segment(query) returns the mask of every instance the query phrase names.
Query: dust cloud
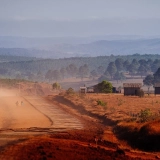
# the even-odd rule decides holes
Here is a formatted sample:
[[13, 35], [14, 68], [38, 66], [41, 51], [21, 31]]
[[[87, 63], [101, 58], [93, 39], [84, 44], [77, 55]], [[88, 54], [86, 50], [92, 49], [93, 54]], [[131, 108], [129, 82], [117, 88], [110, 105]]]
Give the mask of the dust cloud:
[[13, 90], [2, 88], [0, 90], [0, 129], [21, 128], [40, 127], [48, 127], [50, 126], [50, 122], [47, 117], [46, 117], [35, 109], [31, 104], [26, 101], [24, 97], [20, 96], [18, 90]]

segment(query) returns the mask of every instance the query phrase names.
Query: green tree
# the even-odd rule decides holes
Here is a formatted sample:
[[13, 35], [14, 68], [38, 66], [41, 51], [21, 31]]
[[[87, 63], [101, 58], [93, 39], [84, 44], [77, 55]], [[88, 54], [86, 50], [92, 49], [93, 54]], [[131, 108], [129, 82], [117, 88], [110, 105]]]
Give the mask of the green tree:
[[121, 81], [125, 79], [125, 77], [123, 73], [121, 71], [121, 73], [117, 71], [114, 76], [114, 80], [117, 80], [117, 84], [120, 79]]
[[139, 66], [139, 62], [135, 59], [133, 59], [132, 62], [133, 66], [134, 64], [137, 69]]
[[52, 72], [52, 76], [54, 80], [59, 81], [57, 80], [61, 79], [60, 73], [59, 70], [55, 70]]
[[156, 72], [157, 70], [160, 66], [160, 60], [158, 59], [156, 59], [151, 66], [151, 68], [152, 72]]
[[131, 76], [133, 77], [136, 72], [136, 65], [132, 64], [130, 64], [128, 68], [128, 70]]
[[143, 65], [147, 64], [147, 61], [145, 59], [141, 59], [137, 62], [141, 65]]
[[152, 59], [148, 59], [147, 61], [147, 65], [151, 66], [153, 64], [153, 60]]
[[150, 94], [149, 91], [150, 87], [154, 84], [154, 79], [153, 75], [147, 75], [143, 81], [144, 85], [146, 85], [148, 88], [148, 94]]
[[69, 95], [74, 95], [75, 93], [74, 89], [70, 88], [69, 87], [66, 91], [66, 94]]
[[104, 93], [112, 93], [112, 88], [113, 88], [111, 83], [107, 81], [103, 80], [105, 81], [103, 81], [97, 85], [98, 89], [99, 92]]
[[110, 73], [106, 70], [104, 73], [104, 76], [108, 78], [106, 79], [111, 79], [111, 77]]
[[158, 70], [153, 74], [154, 76], [154, 83], [160, 83], [160, 68], [158, 68]]
[[45, 79], [47, 79], [47, 80], [51, 81], [53, 77], [51, 69], [50, 71], [49, 69], [45, 75]]
[[123, 59], [122, 58], [118, 58], [115, 60], [115, 64], [118, 71], [124, 70], [123, 69]]
[[99, 66], [97, 69], [98, 74], [101, 75], [103, 74], [105, 69], [104, 68], [103, 66]]
[[97, 74], [96, 70], [92, 70], [90, 73], [91, 78], [94, 79], [96, 77], [97, 77], [98, 74]]
[[85, 65], [79, 67], [79, 74], [81, 78], [82, 82], [83, 80], [83, 78], [88, 75], [89, 70], [88, 65], [85, 64]]
[[70, 64], [66, 69], [69, 75], [73, 76], [72, 77], [76, 75], [78, 70], [75, 64]]
[[59, 83], [56, 82], [52, 84], [52, 89], [56, 89], [57, 90], [61, 89], [61, 87]]
[[114, 62], [110, 62], [107, 68], [107, 71], [110, 73], [111, 77], [112, 79], [117, 70], [116, 66]]
[[123, 67], [124, 69], [128, 71], [128, 70], [130, 63], [127, 59], [125, 62], [124, 60]]
[[141, 64], [138, 69], [139, 74], [140, 72], [141, 77], [146, 74], [149, 69], [147, 65], [143, 64]]
[[64, 79], [66, 73], [66, 69], [63, 67], [60, 69], [61, 77]]
[[113, 79], [117, 81], [117, 84], [118, 82], [121, 78], [120, 72], [117, 71], [114, 76]]

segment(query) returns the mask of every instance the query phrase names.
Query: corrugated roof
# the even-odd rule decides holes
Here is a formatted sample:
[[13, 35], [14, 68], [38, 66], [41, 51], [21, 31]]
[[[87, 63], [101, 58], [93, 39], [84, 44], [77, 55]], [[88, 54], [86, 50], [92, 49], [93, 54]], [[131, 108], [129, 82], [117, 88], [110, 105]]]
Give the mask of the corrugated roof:
[[160, 87], [160, 83], [156, 83], [155, 82], [154, 87]]
[[138, 88], [136, 87], [141, 88], [142, 87], [142, 83], [123, 83], [123, 87], [125, 88], [127, 87]]
[[80, 89], [86, 89], [88, 87], [80, 87]]

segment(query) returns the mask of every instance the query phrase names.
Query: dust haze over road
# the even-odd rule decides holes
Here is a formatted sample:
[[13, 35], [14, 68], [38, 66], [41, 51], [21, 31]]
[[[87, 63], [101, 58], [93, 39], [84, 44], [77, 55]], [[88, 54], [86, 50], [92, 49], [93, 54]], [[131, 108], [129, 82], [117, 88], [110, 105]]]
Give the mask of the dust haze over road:
[[39, 128], [45, 128], [68, 129], [73, 128], [77, 129], [82, 128], [82, 124], [75, 118], [58, 108], [58, 106], [55, 106], [51, 103], [50, 103], [41, 97], [33, 96], [19, 96], [16, 91], [11, 91], [7, 89], [1, 89], [0, 92], [0, 129], [15, 129], [36, 127]]

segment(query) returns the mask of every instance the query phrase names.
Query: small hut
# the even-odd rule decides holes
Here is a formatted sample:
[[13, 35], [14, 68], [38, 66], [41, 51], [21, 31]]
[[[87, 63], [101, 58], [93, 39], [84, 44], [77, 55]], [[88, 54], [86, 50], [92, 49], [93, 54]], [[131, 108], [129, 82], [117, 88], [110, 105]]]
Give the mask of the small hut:
[[94, 93], [94, 87], [87, 87], [87, 93]]
[[85, 87], [80, 87], [80, 93], [84, 93], [85, 94], [87, 90], [87, 88]]
[[155, 83], [154, 87], [155, 89], [155, 95], [158, 94], [160, 94], [160, 83]]
[[142, 84], [140, 83], [123, 83], [124, 91], [124, 95], [131, 95], [136, 96], [140, 90], [142, 86]]

